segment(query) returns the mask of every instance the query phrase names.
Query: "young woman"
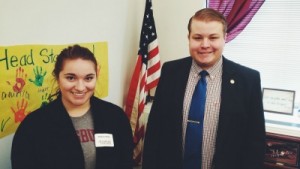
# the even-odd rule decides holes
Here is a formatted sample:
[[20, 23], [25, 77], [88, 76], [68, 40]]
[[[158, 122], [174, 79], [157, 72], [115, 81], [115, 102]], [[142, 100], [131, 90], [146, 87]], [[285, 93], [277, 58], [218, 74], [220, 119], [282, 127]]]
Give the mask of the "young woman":
[[93, 53], [88, 49], [75, 44], [65, 49], [58, 55], [53, 72], [54, 77], [57, 81], [59, 89], [57, 99], [51, 102], [47, 105], [29, 114], [19, 126], [14, 136], [11, 155], [12, 169], [111, 169], [126, 169], [132, 168], [132, 152], [133, 148], [132, 133], [128, 119], [122, 109], [115, 105], [97, 98], [93, 96], [96, 85], [97, 76], [99, 72], [98, 65]]

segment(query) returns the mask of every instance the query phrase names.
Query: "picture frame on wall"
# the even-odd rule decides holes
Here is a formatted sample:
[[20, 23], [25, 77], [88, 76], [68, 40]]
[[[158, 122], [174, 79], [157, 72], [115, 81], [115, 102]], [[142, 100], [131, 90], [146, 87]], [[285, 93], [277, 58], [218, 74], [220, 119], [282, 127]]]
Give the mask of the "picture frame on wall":
[[263, 99], [263, 103], [264, 111], [267, 112], [277, 113], [289, 115], [293, 115], [294, 109], [295, 91], [291, 90], [286, 90], [270, 88], [263, 88], [262, 95]]

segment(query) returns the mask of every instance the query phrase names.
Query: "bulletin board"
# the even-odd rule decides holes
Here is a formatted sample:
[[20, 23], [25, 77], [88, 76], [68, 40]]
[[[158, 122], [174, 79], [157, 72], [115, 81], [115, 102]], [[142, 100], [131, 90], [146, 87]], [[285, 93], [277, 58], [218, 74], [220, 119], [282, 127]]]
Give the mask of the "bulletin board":
[[[15, 132], [15, 131], [24, 118], [30, 113], [40, 107], [47, 105], [51, 100], [50, 96], [57, 92], [58, 89], [56, 80], [52, 74], [57, 55], [62, 51], [60, 50], [74, 44], [66, 44], [62, 45], [27, 45], [5, 46], [0, 46], [0, 138], [4, 137]], [[102, 98], [108, 95], [108, 51], [107, 42], [97, 42], [93, 43], [76, 43], [82, 46], [89, 48], [94, 54], [100, 67], [100, 72], [98, 78], [95, 92], [95, 96]]]

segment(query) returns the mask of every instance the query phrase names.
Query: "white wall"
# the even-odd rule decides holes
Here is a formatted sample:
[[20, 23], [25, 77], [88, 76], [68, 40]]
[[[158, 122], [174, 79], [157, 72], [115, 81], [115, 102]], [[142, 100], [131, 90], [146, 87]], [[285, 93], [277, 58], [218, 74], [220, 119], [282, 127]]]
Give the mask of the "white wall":
[[152, 0], [153, 2], [154, 13], [154, 17], [156, 25], [160, 50], [160, 55], [163, 62], [180, 58], [184, 57], [189, 55], [188, 44], [188, 37], [187, 39], [188, 32], [187, 28], [188, 22], [191, 16], [199, 9], [204, 7], [204, 0], [179, 0], [181, 1], [173, 0]]
[[[42, 0], [0, 0], [0, 46], [27, 44], [59, 44], [104, 41], [108, 41], [109, 73], [109, 96], [104, 99], [112, 102], [122, 107], [125, 100], [136, 58], [142, 21], [145, 5], [145, 0]], [[189, 17], [197, 10], [203, 7], [203, 0], [186, 0], [182, 1], [166, 0], [153, 0], [153, 4], [154, 16], [157, 29], [161, 60], [163, 62], [183, 57], [188, 55], [187, 32], [187, 25]], [[13, 134], [4, 138], [0, 139], [0, 169], [10, 169], [10, 153], [11, 143]]]

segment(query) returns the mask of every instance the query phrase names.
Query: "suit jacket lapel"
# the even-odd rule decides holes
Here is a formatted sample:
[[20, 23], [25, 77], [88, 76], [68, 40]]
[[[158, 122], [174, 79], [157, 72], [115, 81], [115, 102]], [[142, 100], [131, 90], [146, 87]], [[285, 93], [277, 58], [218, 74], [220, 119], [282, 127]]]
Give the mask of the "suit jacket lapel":
[[181, 107], [180, 112], [182, 112], [183, 108], [183, 102], [186, 88], [188, 80], [190, 70], [192, 62], [192, 58], [190, 57], [184, 60], [184, 61], [177, 70], [178, 71], [177, 81], [175, 85], [175, 88], [177, 89], [173, 90], [178, 92], [178, 96], [176, 100], [177, 104], [182, 106], [179, 107]]

